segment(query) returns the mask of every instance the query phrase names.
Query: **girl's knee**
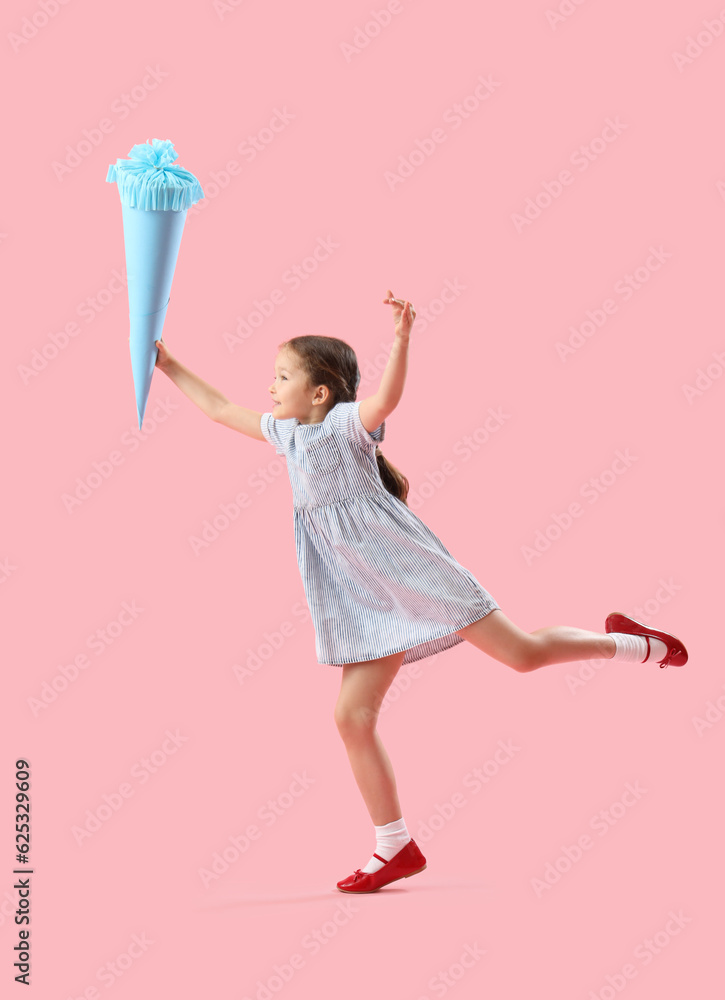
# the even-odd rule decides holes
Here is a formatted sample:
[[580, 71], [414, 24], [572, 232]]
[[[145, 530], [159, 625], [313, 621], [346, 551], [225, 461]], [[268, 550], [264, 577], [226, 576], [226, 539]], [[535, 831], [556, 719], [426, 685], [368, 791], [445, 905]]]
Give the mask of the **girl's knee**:
[[378, 715], [377, 711], [365, 705], [352, 706], [338, 702], [335, 708], [334, 715], [336, 725], [343, 739], [354, 739], [362, 737], [368, 737], [375, 728]]
[[527, 672], [542, 665], [544, 654], [542, 643], [538, 637], [526, 632], [517, 626], [498, 608], [470, 625], [458, 631], [460, 635], [489, 656], [519, 672]]
[[387, 692], [403, 660], [405, 653], [400, 652], [374, 661], [344, 665], [341, 690], [335, 707], [334, 718], [341, 735], [344, 740], [369, 739], [374, 732], [379, 712]]
[[529, 641], [522, 642], [513, 649], [505, 662], [514, 670], [521, 673], [529, 672], [544, 665], [546, 661], [546, 652], [544, 644], [536, 638], [532, 636]]

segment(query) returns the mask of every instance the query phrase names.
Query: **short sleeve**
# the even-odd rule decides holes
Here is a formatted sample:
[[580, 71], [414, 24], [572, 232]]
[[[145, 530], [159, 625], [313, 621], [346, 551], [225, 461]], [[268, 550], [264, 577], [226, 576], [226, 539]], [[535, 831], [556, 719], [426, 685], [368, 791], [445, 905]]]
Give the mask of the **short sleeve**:
[[330, 413], [331, 420], [338, 433], [364, 447], [370, 447], [383, 441], [385, 436], [385, 420], [372, 433], [368, 432], [360, 420], [359, 411], [361, 400], [351, 402], [337, 403]]
[[261, 414], [260, 427], [264, 436], [270, 444], [274, 446], [277, 454], [286, 455], [287, 449], [294, 434], [295, 428], [299, 422], [296, 417], [280, 420], [275, 419], [271, 411]]

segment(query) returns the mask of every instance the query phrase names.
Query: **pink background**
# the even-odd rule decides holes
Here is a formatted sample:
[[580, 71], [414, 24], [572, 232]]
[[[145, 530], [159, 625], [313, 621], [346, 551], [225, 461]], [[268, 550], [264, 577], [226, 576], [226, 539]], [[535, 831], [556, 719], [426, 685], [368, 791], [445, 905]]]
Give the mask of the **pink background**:
[[[292, 997], [442, 997], [672, 998], [721, 996], [723, 684], [718, 566], [723, 562], [722, 419], [725, 368], [722, 299], [725, 168], [721, 131], [725, 25], [714, 3], [563, 3], [558, 22], [544, 3], [283, 4], [27, 2], [4, 7], [5, 191], [0, 242], [4, 279], [2, 616], [4, 639], [0, 899], [1, 981], [14, 985], [13, 763], [22, 756], [32, 762], [32, 984], [36, 997]], [[277, 343], [302, 332], [341, 336], [355, 347], [363, 373], [360, 398], [375, 390], [394, 334], [386, 288], [417, 307], [404, 400], [388, 421], [385, 454], [410, 477], [412, 507], [523, 629], [566, 623], [603, 632], [606, 613], [622, 610], [682, 637], [691, 657], [685, 669], [623, 663], [567, 663], [522, 676], [466, 644], [400, 671], [378, 725], [395, 768], [405, 821], [429, 862], [423, 874], [362, 898], [338, 893], [335, 883], [369, 860], [375, 835], [332, 718], [342, 672], [317, 662], [294, 551], [289, 480], [273, 448], [213, 424], [160, 372], [155, 372], [142, 438], [138, 438], [129, 355], [121, 209], [107, 166], [149, 138], [170, 138], [207, 196], [187, 218], [164, 333], [171, 352], [234, 401], [265, 412]], [[285, 295], [231, 350], [225, 341], [277, 288]], [[217, 518], [218, 536], [195, 554], [190, 540]], [[206, 886], [199, 873], [225, 852], [231, 863]], [[563, 361], [557, 348], [589, 319], [593, 322]], [[235, 856], [230, 842], [253, 824], [261, 833]], [[555, 519], [577, 502], [580, 515], [557, 534]], [[104, 821], [79, 843], [76, 833], [98, 810]], [[548, 530], [550, 545], [533, 558], [525, 554]], [[85, 498], [68, 510], [68, 498], [91, 477]], [[335, 245], [322, 261], [311, 255], [324, 239]], [[507, 415], [488, 432], [489, 407]], [[405, 179], [388, 180], [412, 156]]]

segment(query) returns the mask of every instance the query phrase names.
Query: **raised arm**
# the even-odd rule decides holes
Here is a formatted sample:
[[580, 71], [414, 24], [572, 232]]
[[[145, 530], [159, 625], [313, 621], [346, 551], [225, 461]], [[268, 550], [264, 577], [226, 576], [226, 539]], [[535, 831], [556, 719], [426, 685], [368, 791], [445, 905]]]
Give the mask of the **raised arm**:
[[377, 392], [361, 401], [359, 411], [361, 422], [368, 432], [374, 431], [389, 415], [396, 407], [401, 399], [407, 373], [407, 369], [410, 332], [415, 316], [415, 311], [409, 302], [393, 298], [389, 289], [388, 296], [383, 302], [393, 304], [395, 327], [395, 339]]
[[155, 343], [159, 351], [156, 364], [177, 386], [186, 395], [211, 419], [253, 438], [260, 440], [266, 440], [261, 430], [261, 412], [233, 404], [218, 390], [202, 379], [172, 356], [161, 339]]

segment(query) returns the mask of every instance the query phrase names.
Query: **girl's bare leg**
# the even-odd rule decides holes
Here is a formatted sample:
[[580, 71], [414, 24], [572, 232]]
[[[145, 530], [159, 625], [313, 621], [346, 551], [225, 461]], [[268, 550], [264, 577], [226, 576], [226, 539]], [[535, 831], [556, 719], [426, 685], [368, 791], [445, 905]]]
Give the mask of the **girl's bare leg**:
[[404, 651], [380, 659], [344, 665], [340, 692], [335, 708], [335, 721], [346, 748], [355, 778], [374, 825], [380, 827], [403, 817], [391, 762], [376, 730], [377, 719], [383, 699], [398, 671], [405, 655]]
[[474, 623], [457, 631], [461, 636], [488, 655], [520, 672], [528, 672], [547, 665], [587, 659], [612, 658], [616, 649], [614, 641], [607, 633], [597, 633], [570, 626], [558, 626], [542, 628], [528, 633], [517, 627], [500, 609], [496, 609]]

